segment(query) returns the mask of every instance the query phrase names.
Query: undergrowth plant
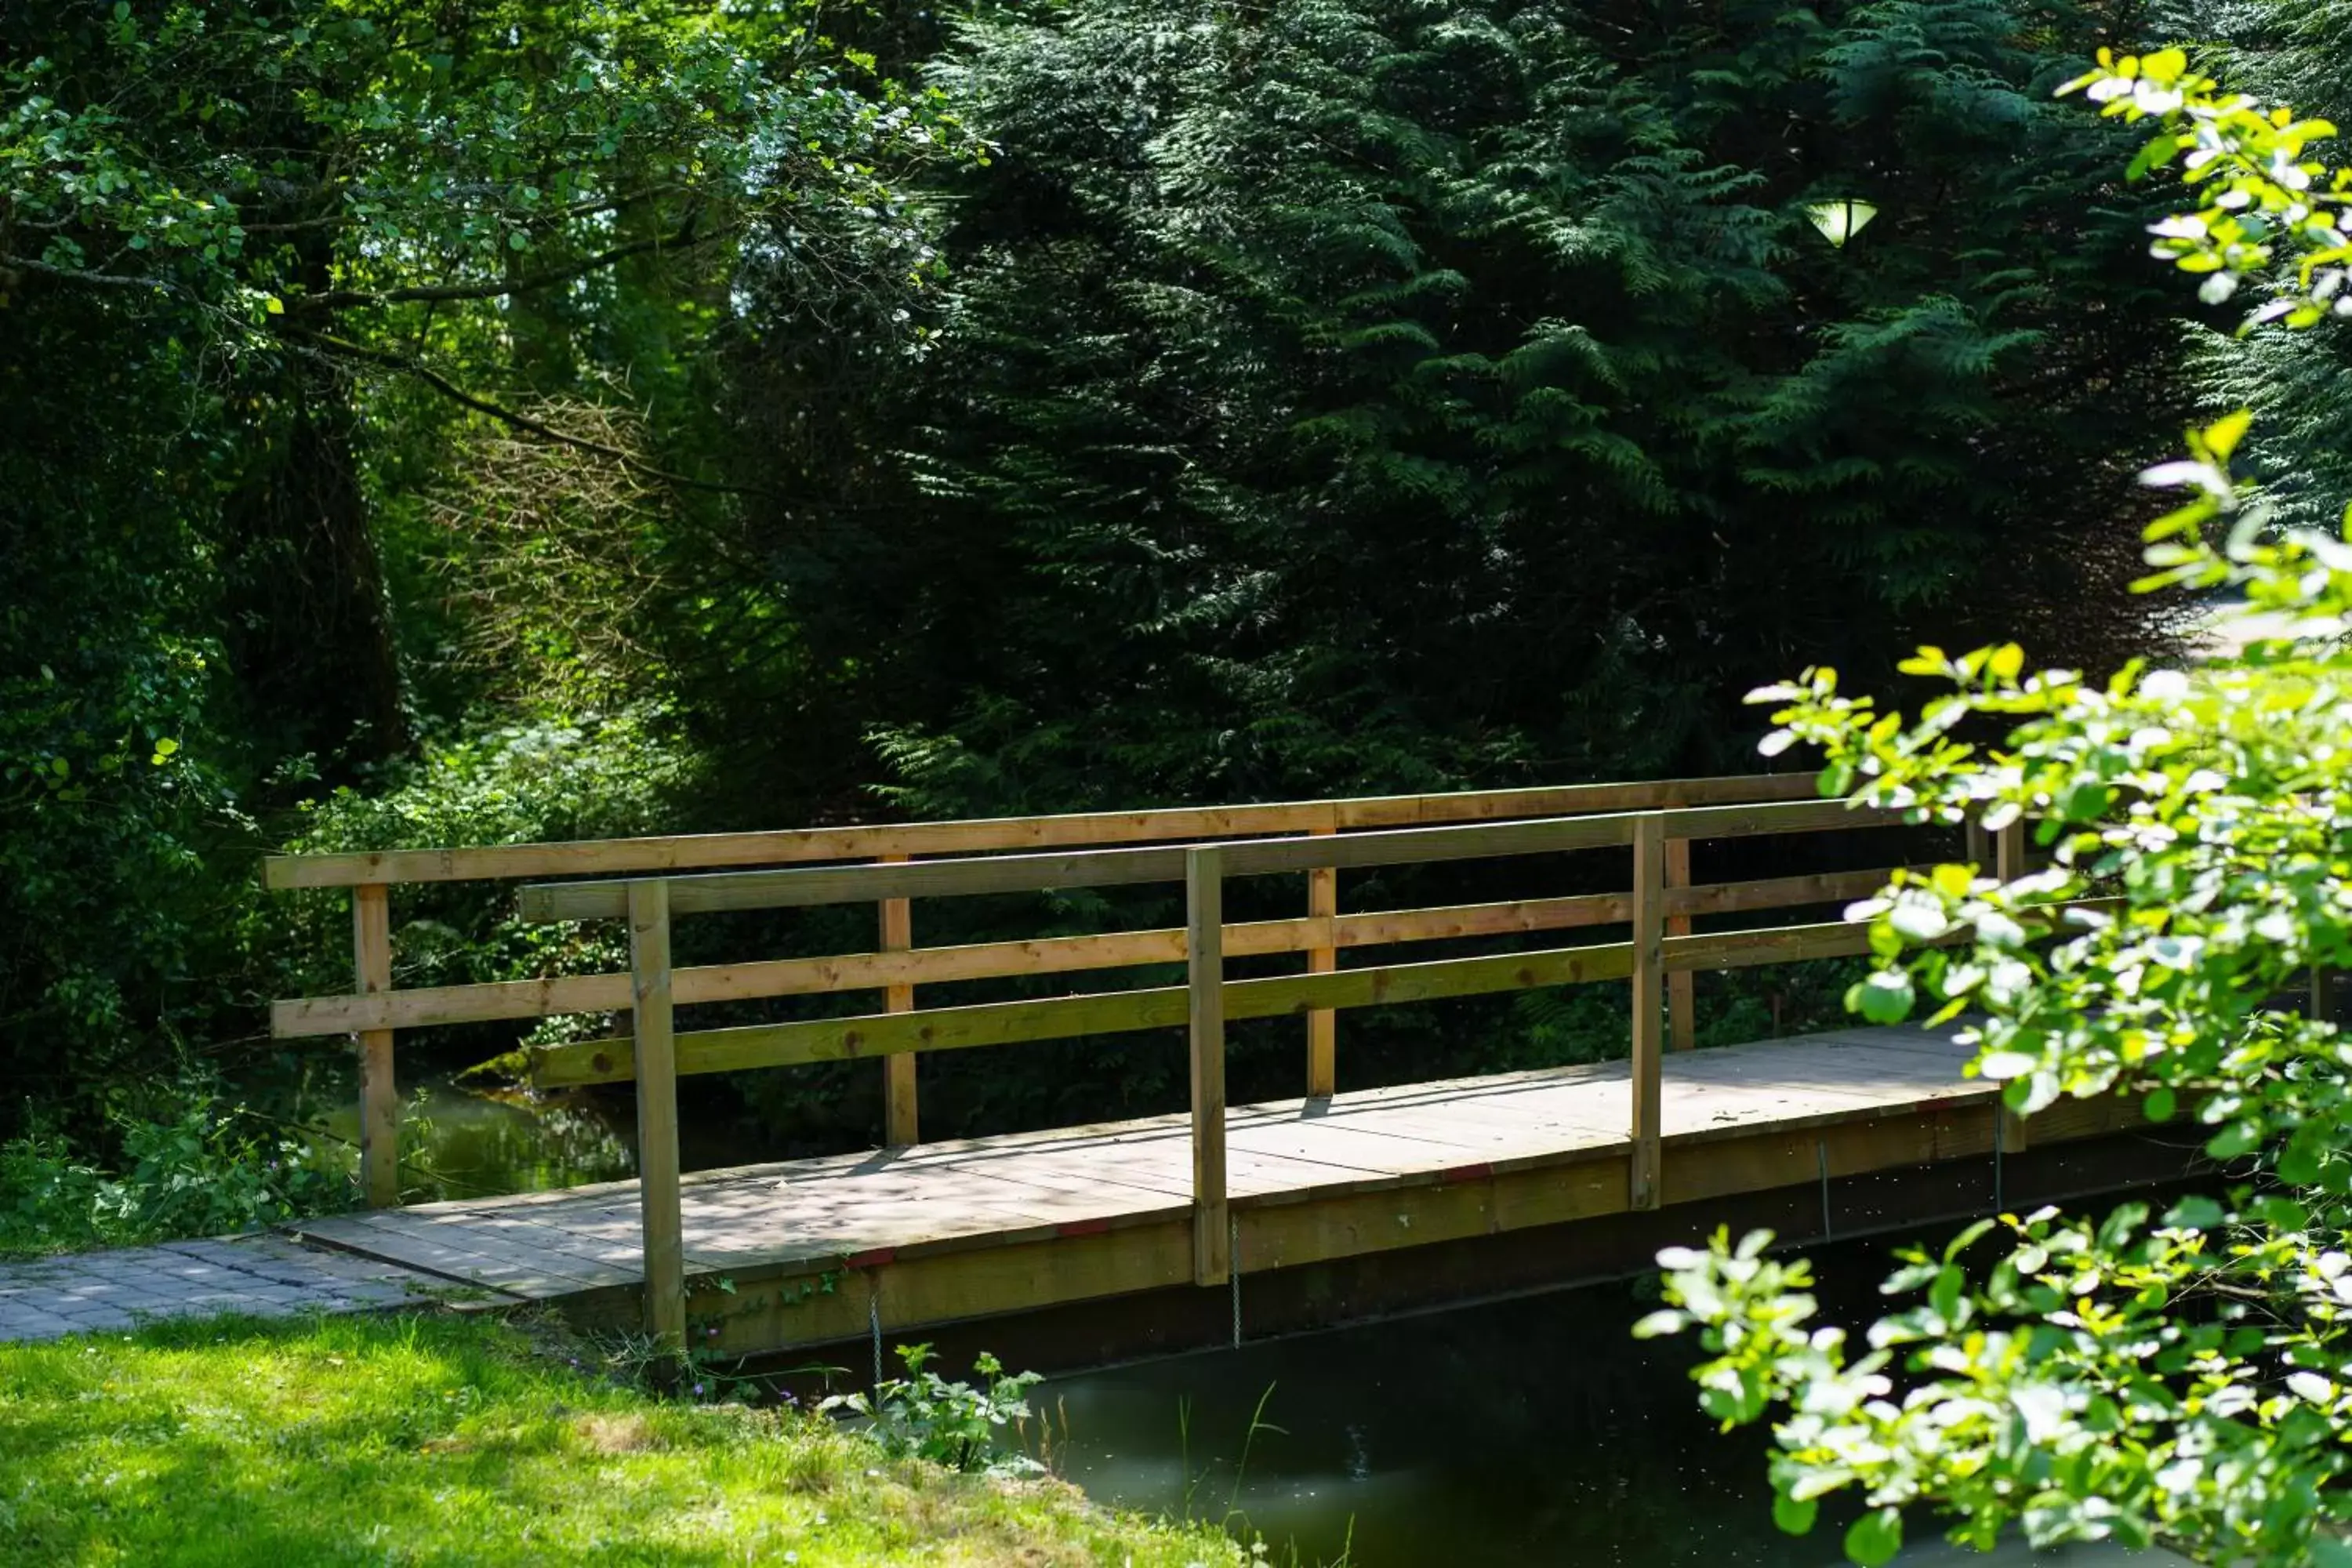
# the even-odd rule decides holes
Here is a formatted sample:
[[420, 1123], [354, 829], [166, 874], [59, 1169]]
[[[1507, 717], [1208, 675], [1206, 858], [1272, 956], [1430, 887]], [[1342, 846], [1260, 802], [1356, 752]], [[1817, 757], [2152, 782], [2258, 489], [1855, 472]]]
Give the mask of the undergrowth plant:
[[844, 1411], [867, 1420], [869, 1431], [891, 1458], [920, 1458], [955, 1469], [1013, 1477], [1040, 1474], [1045, 1468], [1013, 1437], [1034, 1415], [1025, 1394], [1043, 1376], [1034, 1371], [1009, 1374], [992, 1353], [980, 1352], [973, 1364], [979, 1384], [948, 1380], [930, 1369], [931, 1347], [927, 1343], [897, 1347], [908, 1375], [882, 1381], [871, 1394], [856, 1393], [827, 1397], [819, 1406], [826, 1412]]
[[0, 1254], [56, 1252], [234, 1233], [350, 1206], [357, 1194], [348, 1154], [257, 1113], [199, 1090], [192, 1091], [181, 1109], [156, 1118], [123, 1114], [116, 1119], [121, 1157], [105, 1165], [91, 1162], [54, 1133], [37, 1131], [0, 1144]]

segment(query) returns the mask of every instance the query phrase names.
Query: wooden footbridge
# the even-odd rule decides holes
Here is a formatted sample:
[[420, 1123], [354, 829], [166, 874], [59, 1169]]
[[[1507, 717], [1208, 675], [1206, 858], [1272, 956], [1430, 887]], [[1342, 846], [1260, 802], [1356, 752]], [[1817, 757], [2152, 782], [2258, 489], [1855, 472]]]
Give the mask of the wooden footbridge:
[[[2119, 1103], [2065, 1103], [2021, 1125], [1971, 1076], [1949, 1031], [1865, 1027], [1695, 1051], [1695, 973], [1864, 952], [1864, 931], [1840, 920], [1755, 925], [1752, 916], [1835, 908], [1883, 887], [1890, 867], [1695, 884], [1692, 846], [1771, 836], [1921, 831], [1811, 796], [1809, 776], [1761, 777], [595, 842], [272, 858], [271, 887], [352, 889], [358, 984], [352, 994], [276, 1003], [277, 1035], [356, 1037], [368, 1211], [304, 1225], [305, 1237], [579, 1315], [748, 1353], [1221, 1285], [1240, 1310], [1241, 1282], [1386, 1255], [1515, 1235], [1551, 1237], [1573, 1258], [1591, 1222], [1663, 1211], [1654, 1235], [1685, 1234], [1743, 1195], [1813, 1190], [1848, 1177], [1992, 1161], [2122, 1130], [2137, 1120]], [[626, 1015], [627, 1034], [527, 1052], [527, 1077], [541, 1088], [635, 1082], [640, 1178], [560, 1191], [398, 1207], [394, 1032], [437, 1025], [577, 1014]], [[1129, 1121], [929, 1144], [918, 1141], [917, 1059], [932, 1052], [1178, 1028], [1190, 1039], [1190, 1110]], [[1339, 1092], [1336, 1015], [1350, 1009], [1599, 982], [1632, 988], [1630, 1057], [1598, 1065]], [[677, 1076], [872, 1058], [884, 1062], [887, 1147], [830, 1157], [684, 1174], [678, 1159]], [[631, 971], [431, 989], [394, 989], [390, 889], [404, 883], [514, 879], [526, 921], [626, 922]], [[915, 947], [916, 900], [1153, 883], [1183, 885], [1184, 927]], [[1341, 913], [1342, 871], [1472, 860], [1522, 861], [1631, 849], [1630, 889], [1446, 907]], [[713, 912], [850, 903], [878, 908], [879, 942], [866, 952], [674, 966], [672, 925]], [[1297, 1015], [1305, 1023], [1304, 1094], [1267, 1104], [1225, 1103], [1226, 1022]], [[1181, 964], [1185, 984], [927, 1008], [917, 986]], [[681, 1030], [680, 1008], [870, 992], [880, 1011]], [[1274, 877], [1304, 881], [1303, 916], [1228, 923], [1227, 885]], [[2013, 875], [2023, 868], [2021, 837], [1971, 833], [1968, 849]], [[1227, 958], [1303, 954], [1303, 973], [1228, 979]], [[1478, 940], [1501, 950], [1423, 962], [1391, 961], [1409, 943]], [[1618, 941], [1529, 947], [1534, 934], [1611, 926]]]

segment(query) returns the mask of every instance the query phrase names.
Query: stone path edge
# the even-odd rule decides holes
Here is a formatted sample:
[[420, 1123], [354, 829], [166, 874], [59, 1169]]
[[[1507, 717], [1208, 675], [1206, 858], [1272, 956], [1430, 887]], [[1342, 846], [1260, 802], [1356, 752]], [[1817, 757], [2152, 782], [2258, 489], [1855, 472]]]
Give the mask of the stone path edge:
[[313, 1247], [271, 1232], [241, 1235], [0, 1262], [0, 1342], [44, 1340], [87, 1332], [121, 1332], [161, 1321], [234, 1315], [270, 1318], [384, 1310], [403, 1307], [443, 1304], [463, 1289], [453, 1281], [374, 1259]]

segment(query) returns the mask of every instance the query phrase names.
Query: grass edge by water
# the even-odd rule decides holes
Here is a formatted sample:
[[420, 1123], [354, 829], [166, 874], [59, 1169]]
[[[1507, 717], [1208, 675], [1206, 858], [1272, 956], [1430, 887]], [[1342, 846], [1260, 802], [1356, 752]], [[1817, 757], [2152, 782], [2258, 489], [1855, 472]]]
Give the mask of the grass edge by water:
[[810, 1413], [682, 1403], [597, 1373], [594, 1361], [549, 1323], [478, 1313], [410, 1313], [292, 1321], [205, 1320], [0, 1347], [0, 1557], [26, 1562], [285, 1566], [290, 1563], [780, 1563], [812, 1568], [878, 1563], [1237, 1565], [1248, 1555], [1221, 1531], [1105, 1510], [1059, 1480], [1005, 1481], [884, 1457], [873, 1442]]

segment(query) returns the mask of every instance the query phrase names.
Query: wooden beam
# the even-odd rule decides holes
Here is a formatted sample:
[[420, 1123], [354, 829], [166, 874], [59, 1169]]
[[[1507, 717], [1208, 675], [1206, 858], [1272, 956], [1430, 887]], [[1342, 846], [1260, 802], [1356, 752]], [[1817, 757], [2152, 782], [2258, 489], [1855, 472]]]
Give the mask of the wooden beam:
[[1604, 784], [1238, 805], [533, 844], [270, 857], [264, 860], [264, 885], [273, 889], [401, 883], [666, 872], [1057, 847], [1496, 820], [1808, 797], [1812, 794], [1812, 775], [1796, 773], [1622, 784]]
[[[2001, 827], [1994, 836], [1996, 874], [2002, 884], [2011, 883], [2029, 874], [2025, 821], [2021, 817]], [[2004, 1155], [2025, 1152], [2030, 1145], [2030, 1133], [2026, 1119], [2011, 1110], [2003, 1100], [1997, 1109], [1999, 1148]]]
[[[370, 1207], [393, 1207], [399, 1204], [399, 1102], [394, 1067], [394, 1034], [387, 1027], [359, 1032], [354, 1038], [359, 1077], [359, 1120], [361, 1181], [364, 1202]], [[392, 953], [387, 888], [381, 886], [354, 887], [352, 900], [355, 973], [358, 992], [363, 995], [381, 994], [390, 990]]]
[[1995, 836], [1996, 875], [2004, 884], [2017, 880], [2028, 873], [2027, 848], [2024, 822], [2021, 818], [2000, 828]]
[[[917, 1055], [910, 1052], [887, 1058], [885, 1061], [885, 1141], [887, 1147], [904, 1148], [919, 1142]], [[911, 902], [905, 899], [886, 899], [879, 903], [879, 947], [885, 952], [903, 952], [912, 948]], [[911, 1013], [915, 1007], [913, 985], [901, 984], [886, 987], [885, 1011], [891, 1014]], [[903, 863], [905, 856], [885, 857], [885, 860]]]
[[1191, 1133], [1193, 1204], [1193, 1269], [1195, 1284], [1205, 1286], [1224, 1282], [1230, 1272], [1227, 1192], [1224, 1005], [1225, 990], [1223, 975], [1223, 850], [1214, 846], [1187, 850], [1188, 970], [1187, 1002], [1192, 1122]]
[[[812, 906], [895, 898], [948, 897], [1179, 881], [1184, 877], [1183, 847], [1149, 847], [935, 860], [914, 864], [810, 868], [668, 878], [675, 914]], [[1615, 815], [1370, 832], [1338, 837], [1298, 837], [1226, 844], [1225, 876], [1297, 874], [1327, 865], [1341, 868], [1565, 852], [1628, 843], [1633, 815]], [[619, 917], [624, 910], [627, 880], [529, 884], [518, 890], [518, 916], [529, 924]]]
[[1661, 962], [1668, 973], [1741, 968], [1858, 954], [1869, 952], [1867, 926], [1834, 921], [1731, 932], [1717, 932], [1663, 939]]
[[1903, 826], [1904, 813], [1856, 805], [1844, 798], [1802, 802], [1748, 804], [1671, 809], [1663, 813], [1666, 837], [1720, 838]]
[[[1321, 922], [1333, 935], [1307, 951], [1307, 967], [1310, 973], [1336, 973], [1338, 965], [1336, 926], [1338, 912], [1338, 870], [1326, 866], [1307, 872], [1308, 914], [1310, 923]], [[1326, 1099], [1336, 1093], [1336, 1009], [1314, 1009], [1307, 1014], [1307, 1095]]]
[[[1186, 987], [1164, 987], [961, 1007], [688, 1032], [677, 1037], [677, 1071], [689, 1074], [865, 1059], [911, 1051], [936, 1051], [1180, 1026], [1189, 1018]], [[1225, 1016], [1232, 1018], [1300, 1016], [1318, 1008], [1346, 1009], [1624, 978], [1631, 970], [1631, 946], [1622, 942], [1226, 983]], [[631, 1076], [629, 1040], [607, 1038], [532, 1048], [523, 1076], [541, 1089], [627, 1081]]]
[[[1182, 928], [681, 968], [673, 972], [674, 1001], [678, 1005], [1180, 963], [1185, 955]], [[272, 1004], [272, 1034], [284, 1038], [623, 1010], [629, 1007], [629, 975], [611, 973], [283, 1000]], [[1629, 894], [1607, 893], [1338, 916], [1329, 928], [1330, 945], [1341, 949], [1621, 924], [1630, 917]], [[1669, 916], [1731, 912], [1848, 901], [1875, 894], [1893, 875], [1891, 868], [1790, 877], [1668, 890]], [[1321, 917], [1228, 925], [1224, 939], [1229, 957], [1311, 952], [1325, 940]]]
[[647, 1332], [674, 1354], [684, 1352], [686, 1324], [679, 1146], [670, 978], [670, 922], [666, 883], [648, 879], [629, 889], [629, 914], [638, 1140], [638, 1176]]
[[[1695, 972], [1678, 969], [1666, 975], [1669, 1047], [1675, 1051], [1693, 1049], [1696, 1045]], [[1674, 893], [1689, 888], [1692, 879], [1691, 840], [1673, 837], [1665, 842], [1665, 934], [1672, 936], [1691, 935], [1694, 922], [1690, 914], [1675, 909]]]
[[1629, 1175], [1629, 1207], [1638, 1211], [1658, 1207], [1662, 1190], [1661, 1147], [1663, 1104], [1663, 1006], [1665, 814], [1651, 814], [1639, 817], [1633, 840], [1633, 879], [1632, 922], [1632, 1045], [1630, 1077], [1632, 1106], [1629, 1132], [1633, 1144]]
[[1892, 867], [1842, 872], [1806, 874], [1781, 878], [1668, 889], [1665, 907], [1670, 916], [1727, 913], [1853, 901], [1876, 895], [1891, 879], [1896, 868]]

